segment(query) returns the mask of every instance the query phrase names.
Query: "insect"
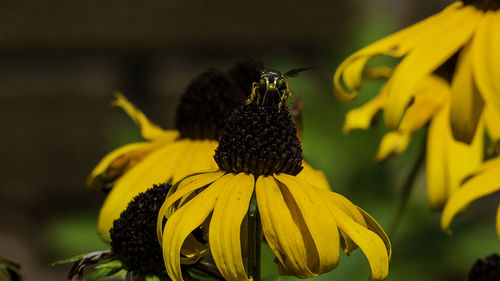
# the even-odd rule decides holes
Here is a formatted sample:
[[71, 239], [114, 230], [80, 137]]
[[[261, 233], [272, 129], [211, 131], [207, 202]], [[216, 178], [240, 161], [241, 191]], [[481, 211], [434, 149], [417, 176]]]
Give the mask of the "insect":
[[[281, 109], [286, 103], [291, 94], [290, 86], [285, 79], [289, 77], [296, 77], [300, 72], [311, 69], [312, 67], [292, 69], [284, 74], [276, 70], [267, 69], [260, 63], [254, 62], [259, 68], [261, 74], [259, 82], [253, 82], [252, 87], [251, 94], [245, 103], [250, 104], [256, 100], [256, 103], [262, 105], [266, 104], [266, 98], [268, 99], [268, 103], [279, 99], [278, 108]], [[272, 95], [269, 98], [268, 95]]]

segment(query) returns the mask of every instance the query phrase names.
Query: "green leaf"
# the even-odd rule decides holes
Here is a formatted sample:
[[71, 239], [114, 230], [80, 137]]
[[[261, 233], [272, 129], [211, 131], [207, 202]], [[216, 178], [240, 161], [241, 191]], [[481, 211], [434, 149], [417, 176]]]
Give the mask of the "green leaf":
[[104, 268], [117, 269], [117, 268], [121, 269], [122, 267], [122, 262], [118, 260], [111, 260], [111, 261], [97, 265], [95, 268], [97, 269]]
[[60, 260], [55, 261], [50, 264], [52, 266], [53, 266], [61, 264], [71, 263], [81, 259], [89, 254], [90, 253], [84, 253], [86, 254], [81, 254], [67, 258]]
[[107, 277], [112, 277], [110, 276], [114, 275], [120, 271], [122, 269], [112, 268], [99, 268], [89, 273], [83, 277], [82, 281], [89, 281], [100, 280]]

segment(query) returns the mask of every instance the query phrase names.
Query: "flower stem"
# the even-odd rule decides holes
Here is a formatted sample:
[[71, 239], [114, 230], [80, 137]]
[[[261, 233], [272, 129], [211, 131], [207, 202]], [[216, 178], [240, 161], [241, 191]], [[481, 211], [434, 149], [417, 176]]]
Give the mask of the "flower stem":
[[393, 216], [392, 220], [390, 224], [388, 233], [390, 238], [393, 238], [400, 223], [404, 213], [407, 207], [411, 193], [415, 185], [416, 180], [420, 170], [425, 160], [426, 150], [425, 143], [426, 141], [424, 137], [424, 144], [406, 180], [403, 185], [400, 189], [401, 191], [397, 200], [397, 204]]
[[262, 228], [260, 220], [260, 217], [257, 205], [256, 196], [255, 191], [250, 202], [248, 217], [248, 274], [251, 279], [252, 277], [254, 281], [261, 281], [261, 242], [262, 238], [261, 234]]

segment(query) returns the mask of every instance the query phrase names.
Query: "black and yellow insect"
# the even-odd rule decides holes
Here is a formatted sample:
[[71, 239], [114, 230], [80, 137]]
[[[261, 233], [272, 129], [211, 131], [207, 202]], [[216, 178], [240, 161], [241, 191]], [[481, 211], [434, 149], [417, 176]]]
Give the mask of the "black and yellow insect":
[[260, 105], [271, 104], [275, 101], [279, 100], [278, 105], [279, 109], [286, 105], [287, 100], [291, 95], [290, 87], [288, 83], [285, 79], [288, 77], [296, 77], [300, 72], [311, 69], [312, 67], [292, 69], [284, 74], [276, 70], [265, 69], [262, 64], [258, 64], [260, 69], [261, 76], [259, 82], [253, 82], [251, 93], [246, 102], [248, 104], [255, 102]]

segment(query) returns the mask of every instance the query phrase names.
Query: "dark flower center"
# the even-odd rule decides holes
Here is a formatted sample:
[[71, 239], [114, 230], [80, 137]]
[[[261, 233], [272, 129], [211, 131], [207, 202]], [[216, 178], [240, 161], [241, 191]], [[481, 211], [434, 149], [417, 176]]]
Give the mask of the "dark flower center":
[[489, 281], [500, 280], [500, 256], [496, 254], [492, 254], [485, 259], [484, 260], [480, 259], [476, 261], [469, 273], [469, 281]]
[[496, 10], [500, 9], [500, 0], [463, 0], [463, 3], [466, 5], [472, 5], [476, 7], [476, 8], [484, 11], [491, 10]]
[[144, 275], [151, 274], [158, 275], [165, 271], [161, 248], [157, 240], [156, 230], [157, 218], [158, 213], [162, 205], [171, 186], [168, 184], [163, 184], [153, 187], [135, 197], [129, 204], [126, 210], [121, 213], [119, 219], [115, 220], [110, 231], [111, 245], [112, 253], [120, 259], [127, 270]]
[[257, 175], [271, 175], [274, 173], [284, 173], [295, 175], [299, 173], [302, 169], [302, 150], [301, 145], [296, 135], [296, 130], [294, 125], [287, 110], [279, 110], [277, 106], [264, 106], [253, 104], [248, 104], [240, 107], [234, 110], [231, 115], [226, 121], [226, 126], [223, 131], [217, 148], [214, 157], [220, 169], [230, 172], [237, 173], [243, 172]]
[[180, 131], [181, 138], [202, 139], [208, 139], [217, 140], [224, 125], [224, 120], [236, 106], [240, 105], [245, 100], [246, 96], [230, 79], [225, 73], [213, 68], [211, 68], [201, 74], [193, 81], [188, 86], [182, 97], [176, 113], [175, 122], [176, 128]]

